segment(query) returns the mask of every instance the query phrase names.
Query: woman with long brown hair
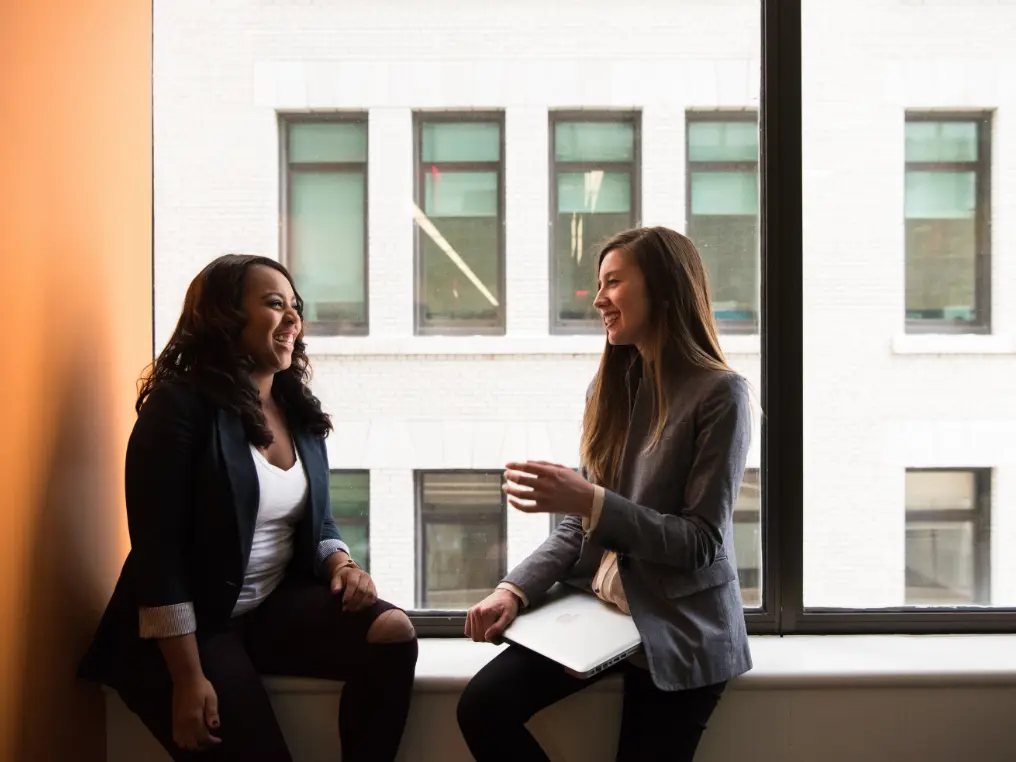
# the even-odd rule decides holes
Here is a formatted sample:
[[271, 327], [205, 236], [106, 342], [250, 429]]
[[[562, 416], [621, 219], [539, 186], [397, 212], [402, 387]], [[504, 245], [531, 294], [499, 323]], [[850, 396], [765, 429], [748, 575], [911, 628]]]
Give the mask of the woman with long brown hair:
[[598, 263], [598, 291], [594, 303], [604, 321], [606, 344], [598, 371], [588, 391], [581, 441], [582, 475], [562, 465], [534, 461], [507, 464], [505, 490], [513, 507], [528, 512], [567, 514], [548, 539], [467, 615], [466, 634], [476, 641], [496, 641], [523, 607], [536, 606], [553, 584], [567, 580], [633, 616], [644, 650], [628, 661], [585, 680], [569, 675], [559, 664], [512, 645], [481, 670], [466, 687], [458, 707], [459, 726], [477, 762], [546, 762], [546, 755], [524, 725], [537, 711], [616, 671], [623, 672], [624, 702], [617, 760], [690, 761], [728, 680], [752, 668], [734, 556], [732, 511], [742, 478], [750, 439], [751, 413], [747, 383], [727, 365], [718, 340], [704, 266], [692, 241], [665, 227], [624, 231], [602, 247]]
[[378, 597], [373, 581], [351, 556], [331, 515], [325, 438], [333, 426], [309, 387], [309, 365], [303, 340], [302, 303], [285, 268], [273, 259], [246, 255], [225, 255], [208, 264], [191, 283], [177, 327], [142, 385], [136, 407], [138, 416], [126, 454], [126, 498], [131, 550], [91, 648], [80, 668], [81, 676], [112, 686], [175, 760], [292, 762], [260, 677], [263, 673], [345, 680], [338, 725], [344, 761], [392, 762], [397, 754], [409, 707], [417, 656], [416, 634], [406, 614]]

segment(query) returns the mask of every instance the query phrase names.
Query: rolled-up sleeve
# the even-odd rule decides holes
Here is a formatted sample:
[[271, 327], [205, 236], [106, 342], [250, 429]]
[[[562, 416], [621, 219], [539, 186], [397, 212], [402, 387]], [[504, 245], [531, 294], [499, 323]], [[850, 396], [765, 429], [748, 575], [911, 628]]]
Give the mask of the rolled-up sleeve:
[[319, 542], [316, 552], [315, 561], [315, 568], [318, 575], [323, 574], [325, 560], [332, 555], [338, 552], [344, 552], [351, 557], [350, 549], [346, 543], [340, 539], [326, 539]]

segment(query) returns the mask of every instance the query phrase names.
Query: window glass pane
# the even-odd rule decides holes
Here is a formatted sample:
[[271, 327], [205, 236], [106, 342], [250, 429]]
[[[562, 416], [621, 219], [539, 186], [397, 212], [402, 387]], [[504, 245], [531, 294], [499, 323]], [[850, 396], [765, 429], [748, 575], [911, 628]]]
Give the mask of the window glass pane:
[[370, 501], [368, 472], [344, 472], [332, 471], [330, 475], [329, 488], [332, 513], [342, 538], [350, 548], [351, 558], [368, 571], [370, 565], [369, 542], [369, 517]]
[[[600, 246], [615, 234], [637, 224], [633, 191], [633, 175], [640, 171], [635, 159], [635, 124], [630, 122], [558, 122], [553, 125], [552, 141], [556, 162], [612, 162], [612, 166], [603, 169], [593, 167], [580, 171], [561, 163], [552, 163], [553, 196], [557, 212], [552, 221], [553, 252], [552, 308], [554, 312], [552, 331], [562, 333], [602, 329], [602, 320], [593, 305], [597, 289], [597, 263]], [[617, 170], [616, 163], [628, 162], [630, 171]]]
[[342, 324], [363, 325], [366, 319], [364, 298], [365, 230], [364, 176], [362, 172], [304, 171], [290, 172], [290, 209], [289, 226], [291, 271], [298, 289], [305, 302], [304, 318], [308, 321], [333, 321]]
[[503, 498], [501, 475], [497, 473], [424, 473], [421, 511], [427, 516], [454, 515], [465, 512], [473, 514], [496, 513], [502, 512]]
[[708, 274], [714, 311], [721, 332], [756, 333], [759, 323], [760, 264], [759, 231], [760, 200], [758, 172], [758, 126], [756, 121], [739, 121], [703, 120], [701, 112], [689, 112], [687, 125], [689, 182], [687, 232], [701, 253]]
[[977, 124], [973, 122], [946, 122], [912, 121], [906, 123], [906, 135], [905, 152], [907, 162], [951, 162], [976, 161], [978, 157], [978, 145]]
[[365, 472], [338, 472], [332, 471], [330, 478], [329, 489], [333, 515], [337, 521], [341, 518], [345, 519], [364, 520], [369, 518], [369, 474]]
[[736, 161], [758, 161], [758, 124], [753, 121], [719, 122], [692, 121], [688, 123], [689, 161], [729, 162]]
[[555, 126], [555, 155], [557, 160], [570, 162], [623, 161], [632, 161], [634, 157], [634, 126], [630, 123], [594, 122], [557, 122]]
[[690, 233], [704, 260], [712, 291], [713, 310], [717, 320], [734, 321], [745, 321], [751, 325], [757, 325], [758, 311], [759, 274], [756, 263], [758, 255], [758, 221], [756, 216], [695, 216], [691, 222]]
[[600, 326], [600, 316], [593, 304], [597, 289], [597, 262], [600, 245], [618, 231], [631, 227], [632, 221], [630, 212], [589, 214], [573, 213], [558, 214], [554, 229], [555, 235], [557, 306], [559, 320], [587, 320]]
[[428, 208], [434, 208], [438, 213], [428, 226], [421, 226], [423, 320], [427, 322], [466, 323], [470, 322], [489, 323], [497, 321], [500, 298], [499, 267], [500, 224], [496, 211], [496, 197], [492, 204], [491, 193], [496, 194], [496, 176], [492, 173], [446, 173], [436, 182], [428, 175], [426, 186]]
[[347, 520], [341, 521], [337, 519], [341, 536], [349, 547], [351, 558], [366, 571], [370, 572], [369, 525], [365, 523], [355, 523]]
[[973, 510], [975, 506], [976, 491], [975, 474], [970, 471], [908, 471], [906, 475], [906, 505], [908, 510]]
[[445, 123], [423, 123], [422, 130], [422, 161], [427, 162], [497, 162], [500, 158], [500, 126], [496, 123], [481, 122]]
[[465, 609], [487, 596], [500, 581], [502, 574], [499, 556], [500, 536], [499, 526], [493, 522], [471, 523], [428, 523], [425, 528], [427, 553], [425, 574], [426, 585], [420, 606], [429, 609]]
[[367, 132], [365, 123], [296, 122], [288, 125], [289, 133], [289, 163], [330, 162], [366, 162], [367, 158], [366, 148]]
[[418, 604], [424, 608], [453, 609], [467, 608], [487, 595], [505, 574], [504, 505], [500, 473], [422, 473], [420, 519], [422, 523], [423, 557], [422, 599]]
[[976, 318], [977, 281], [976, 260], [976, 229], [974, 220], [952, 219], [907, 219], [905, 223], [906, 249], [906, 315], [909, 320], [931, 319], [957, 321], [970, 321]]
[[496, 217], [498, 212], [498, 175], [493, 172], [440, 172], [437, 168], [433, 168], [425, 177], [425, 213], [432, 218], [448, 217], [453, 218], [486, 217]]
[[593, 170], [580, 173], [563, 172], [558, 175], [558, 213], [576, 213], [629, 214], [631, 210], [631, 176], [627, 173]]
[[416, 328], [439, 332], [446, 329], [477, 328], [491, 333], [503, 329], [504, 313], [502, 307], [503, 234], [501, 166], [486, 170], [465, 167], [460, 172], [438, 162], [479, 162], [500, 161], [500, 126], [493, 122], [458, 123], [422, 123], [424, 164], [418, 167], [419, 208], [416, 212], [417, 234], [419, 257], [416, 269], [418, 306]]
[[745, 607], [759, 607], [762, 602], [762, 567], [761, 512], [761, 488], [758, 469], [748, 469], [745, 474], [734, 508], [734, 549], [743, 603]]
[[941, 523], [908, 521], [906, 532], [906, 605], [927, 606], [959, 605], [978, 603], [974, 586], [974, 550], [973, 527], [970, 522]]
[[906, 219], [974, 219], [976, 206], [976, 174], [972, 172], [937, 172], [907, 171], [906, 176], [905, 205]]
[[754, 216], [759, 209], [757, 173], [753, 172], [693, 172], [692, 177], [692, 214], [714, 216], [723, 215]]

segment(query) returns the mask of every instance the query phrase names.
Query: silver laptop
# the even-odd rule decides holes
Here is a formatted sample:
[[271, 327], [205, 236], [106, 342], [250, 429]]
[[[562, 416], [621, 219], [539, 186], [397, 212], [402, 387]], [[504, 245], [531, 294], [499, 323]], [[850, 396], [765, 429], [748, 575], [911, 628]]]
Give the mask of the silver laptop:
[[568, 672], [580, 678], [588, 678], [620, 662], [641, 649], [641, 638], [632, 619], [614, 606], [605, 603], [592, 594], [567, 585], [558, 584], [551, 590], [546, 601], [534, 609], [522, 611], [505, 632], [503, 640], [524, 647], [563, 665]]

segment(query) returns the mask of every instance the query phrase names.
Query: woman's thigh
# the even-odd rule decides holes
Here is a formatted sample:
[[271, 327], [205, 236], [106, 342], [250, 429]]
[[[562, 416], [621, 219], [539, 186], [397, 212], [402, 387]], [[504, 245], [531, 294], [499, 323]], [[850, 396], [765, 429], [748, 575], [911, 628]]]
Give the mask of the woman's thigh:
[[215, 689], [221, 726], [211, 733], [222, 741], [207, 752], [185, 752], [173, 742], [172, 721], [173, 685], [158, 647], [154, 641], [141, 642], [129, 651], [121, 652], [121, 662], [115, 687], [128, 708], [136, 714], [175, 760], [205, 760], [209, 762], [292, 762], [260, 677], [247, 653], [238, 626], [223, 631], [197, 634], [198, 648], [203, 673]]
[[247, 645], [251, 658], [259, 671], [268, 674], [348, 680], [368, 661], [368, 632], [373, 624], [382, 614], [398, 607], [380, 599], [364, 609], [353, 612], [344, 609], [341, 596], [333, 595], [325, 584], [292, 582], [286, 581], [249, 616], [246, 628]]
[[459, 703], [459, 722], [474, 723], [489, 720], [524, 723], [541, 710], [595, 683], [614, 670], [607, 670], [587, 679], [573, 677], [559, 664], [529, 650], [516, 646], [509, 646], [476, 673], [465, 688]]

